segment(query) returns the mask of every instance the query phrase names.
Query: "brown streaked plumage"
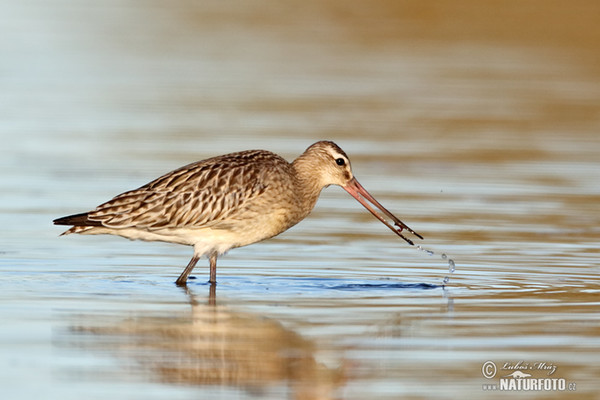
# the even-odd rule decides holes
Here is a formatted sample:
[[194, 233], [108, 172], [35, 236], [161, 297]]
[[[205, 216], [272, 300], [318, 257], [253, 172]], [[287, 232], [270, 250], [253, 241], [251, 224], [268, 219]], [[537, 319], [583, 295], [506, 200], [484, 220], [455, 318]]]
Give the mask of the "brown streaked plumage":
[[[90, 212], [68, 216], [54, 220], [56, 225], [73, 225], [63, 235], [72, 233], [89, 234], [114, 234], [130, 239], [170, 242], [194, 246], [194, 256], [175, 283], [185, 285], [188, 277], [200, 257], [207, 255], [210, 261], [210, 283], [216, 283], [216, 258], [230, 249], [247, 245], [270, 238], [288, 229], [306, 217], [314, 207], [322, 189], [332, 184], [341, 186], [382, 222], [412, 246], [413, 242], [402, 235], [401, 231], [405, 229], [422, 239], [420, 235], [409, 228], [374, 199], [354, 178], [348, 156], [332, 141], [321, 141], [312, 145], [292, 163], [269, 151], [251, 150], [214, 157], [179, 168], [137, 189], [125, 192], [100, 205]], [[379, 215], [371, 205], [377, 207], [385, 217]]]

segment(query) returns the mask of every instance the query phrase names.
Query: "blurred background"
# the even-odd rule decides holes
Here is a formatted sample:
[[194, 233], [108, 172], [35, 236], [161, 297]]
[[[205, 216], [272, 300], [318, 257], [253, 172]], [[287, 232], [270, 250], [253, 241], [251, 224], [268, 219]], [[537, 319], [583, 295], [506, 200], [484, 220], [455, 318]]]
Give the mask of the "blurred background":
[[[577, 383], [577, 398], [594, 398], [599, 390], [600, 320], [597, 311], [599, 287], [600, 197], [600, 3], [591, 0], [459, 1], [272, 1], [110, 0], [104, 1], [0, 1], [0, 224], [0, 371], [0, 383], [8, 398], [203, 398], [443, 398], [507, 394], [482, 391], [482, 385], [499, 381], [481, 376], [484, 361], [550, 361], [559, 367], [553, 376]], [[191, 255], [191, 249], [159, 243], [136, 243], [109, 237], [57, 237], [61, 230], [50, 223], [53, 218], [83, 211], [184, 164], [223, 153], [258, 148], [274, 151], [291, 160], [320, 138], [334, 140], [350, 155], [356, 177], [385, 205], [426, 239], [422, 245], [435, 253], [433, 257], [402, 244], [339, 188], [327, 189], [311, 217], [279, 238], [232, 252], [220, 263], [217, 296], [209, 299], [206, 264], [199, 263], [190, 293], [171, 285]], [[449, 272], [443, 252], [456, 261], [457, 269], [446, 288], [436, 287]]]

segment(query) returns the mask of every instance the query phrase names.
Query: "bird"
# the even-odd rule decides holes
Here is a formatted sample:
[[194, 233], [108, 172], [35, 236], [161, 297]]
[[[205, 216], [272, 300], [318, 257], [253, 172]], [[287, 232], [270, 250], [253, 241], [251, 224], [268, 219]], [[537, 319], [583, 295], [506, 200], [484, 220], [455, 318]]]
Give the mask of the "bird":
[[354, 177], [348, 155], [333, 141], [322, 140], [311, 145], [299, 156], [291, 162], [272, 152], [264, 150], [249, 150], [222, 155], [195, 162], [171, 171], [140, 187], [120, 194], [90, 211], [54, 219], [53, 224], [72, 226], [60, 236], [76, 233], [85, 235], [104, 234], [117, 235], [132, 240], [161, 241], [193, 246], [193, 256], [176, 281], [177, 286], [186, 286], [188, 278], [200, 258], [207, 255], [210, 268], [209, 283], [216, 284], [216, 270], [217, 258], [229, 250], [269, 239], [287, 230], [305, 218], [313, 209], [322, 190], [331, 185], [341, 186], [379, 220], [410, 245], [415, 245], [412, 240], [403, 235], [404, 229], [419, 238], [424, 238], [407, 226], [377, 201]]

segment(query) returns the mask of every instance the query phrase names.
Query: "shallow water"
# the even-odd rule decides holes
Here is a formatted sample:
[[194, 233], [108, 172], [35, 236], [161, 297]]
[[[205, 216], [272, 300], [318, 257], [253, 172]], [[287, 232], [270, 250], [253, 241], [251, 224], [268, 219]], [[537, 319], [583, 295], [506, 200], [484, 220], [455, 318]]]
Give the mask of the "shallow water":
[[[422, 8], [409, 1], [366, 8], [359, 2], [311, 2], [267, 7], [260, 1], [229, 7], [216, 3], [110, 1], [101, 3], [32, 1], [4, 5], [0, 42], [0, 133], [2, 137], [0, 219], [4, 228], [0, 234], [0, 383], [4, 398], [179, 399], [195, 398], [360, 399], [504, 397], [512, 394], [484, 389], [516, 370], [542, 377], [565, 379], [565, 391], [536, 391], [528, 397], [596, 398], [600, 387], [600, 212], [600, 83], [596, 45], [600, 30], [586, 17], [599, 11], [594, 1], [563, 9], [553, 2], [530, 24], [503, 26], [495, 18], [518, 21], [525, 11], [516, 6], [485, 11], [474, 1], [449, 23], [435, 17], [453, 8], [444, 2]], [[426, 238], [415, 243], [436, 254], [430, 256], [396, 237], [339, 188], [327, 188], [310, 218], [277, 238], [231, 252], [219, 260], [217, 288], [210, 292], [206, 260], [200, 262], [186, 292], [172, 284], [191, 256], [191, 249], [169, 244], [131, 242], [115, 237], [57, 237], [62, 229], [51, 225], [52, 218], [89, 209], [121, 192], [139, 186], [177, 166], [213, 155], [249, 148], [267, 148], [291, 159], [321, 137], [334, 140], [351, 156], [355, 176], [389, 209]], [[498, 367], [493, 379], [483, 377], [487, 360]], [[452, 275], [443, 253], [457, 263]]]

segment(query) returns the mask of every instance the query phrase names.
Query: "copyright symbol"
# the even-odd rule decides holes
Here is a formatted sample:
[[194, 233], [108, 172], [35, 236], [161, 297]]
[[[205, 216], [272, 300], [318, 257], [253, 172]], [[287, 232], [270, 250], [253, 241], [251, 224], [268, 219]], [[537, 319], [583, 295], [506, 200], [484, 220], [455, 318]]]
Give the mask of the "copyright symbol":
[[497, 368], [494, 362], [490, 361], [486, 361], [483, 365], [482, 368], [482, 373], [485, 378], [489, 379], [493, 378], [496, 374], [497, 370]]

